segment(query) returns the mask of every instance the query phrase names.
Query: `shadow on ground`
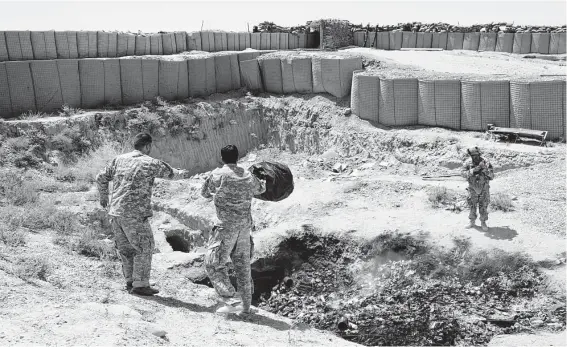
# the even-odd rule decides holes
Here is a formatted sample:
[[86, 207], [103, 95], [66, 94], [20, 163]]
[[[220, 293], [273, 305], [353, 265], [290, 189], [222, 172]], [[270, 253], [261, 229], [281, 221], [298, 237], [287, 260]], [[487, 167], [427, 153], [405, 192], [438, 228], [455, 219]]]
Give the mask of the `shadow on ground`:
[[207, 312], [211, 313], [215, 311], [215, 306], [208, 307], [192, 303], [188, 303], [171, 297], [153, 296], [149, 296], [145, 297], [141, 296], [139, 297], [167, 306], [175, 308], [184, 308], [190, 310], [194, 312]]
[[291, 325], [285, 322], [277, 320], [261, 315], [255, 314], [251, 314], [250, 316], [245, 318], [241, 318], [235, 315], [227, 315], [227, 319], [231, 320], [248, 322], [253, 324], [262, 325], [281, 331], [286, 331], [291, 329], [292, 327]]
[[518, 232], [515, 230], [507, 226], [502, 226], [504, 227], [489, 227], [489, 230], [485, 232], [479, 227], [476, 227], [476, 229], [484, 233], [485, 236], [492, 239], [499, 240], [511, 240], [517, 236]]

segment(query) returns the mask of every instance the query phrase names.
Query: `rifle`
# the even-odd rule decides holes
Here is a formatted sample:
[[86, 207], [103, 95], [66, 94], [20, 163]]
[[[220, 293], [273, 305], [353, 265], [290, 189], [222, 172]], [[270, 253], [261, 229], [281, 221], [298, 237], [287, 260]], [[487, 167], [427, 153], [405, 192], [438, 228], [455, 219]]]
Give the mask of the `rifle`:
[[454, 177], [458, 177], [462, 179], [464, 178], [460, 175], [462, 174], [449, 174], [451, 175], [446, 175], [428, 176], [422, 176], [422, 179], [425, 180], [440, 180], [449, 179]]

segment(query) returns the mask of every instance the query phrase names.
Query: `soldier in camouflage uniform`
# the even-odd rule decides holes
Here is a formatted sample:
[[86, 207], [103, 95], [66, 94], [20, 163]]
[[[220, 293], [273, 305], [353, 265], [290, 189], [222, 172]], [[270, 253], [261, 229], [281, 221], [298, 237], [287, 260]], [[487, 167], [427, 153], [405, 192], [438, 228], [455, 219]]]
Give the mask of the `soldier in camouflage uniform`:
[[[252, 287], [250, 262], [251, 250], [251, 232], [253, 225], [251, 210], [251, 202], [254, 195], [259, 195], [265, 191], [265, 181], [259, 179], [243, 168], [237, 166], [238, 152], [236, 146], [229, 145], [221, 149], [221, 156], [225, 165], [221, 168], [215, 169], [206, 180], [201, 189], [202, 196], [206, 198], [213, 198], [217, 214], [218, 222], [213, 229], [208, 245], [205, 261], [206, 268], [211, 282], [225, 304], [216, 312], [221, 313], [236, 313], [243, 315], [250, 313]], [[228, 273], [228, 264], [232, 260], [236, 273], [238, 289], [242, 300], [236, 299], [236, 292], [230, 281]]]
[[482, 157], [479, 148], [475, 147], [468, 150], [468, 154], [472, 157], [465, 162], [462, 171], [462, 176], [466, 178], [469, 184], [467, 189], [469, 194], [468, 201], [470, 209], [469, 218], [470, 221], [466, 228], [474, 228], [477, 215], [476, 211], [478, 206], [480, 216], [481, 226], [484, 231], [489, 231], [486, 222], [488, 218], [488, 208], [490, 201], [490, 181], [494, 179], [493, 166]]
[[135, 135], [134, 142], [135, 151], [117, 156], [104, 170], [99, 173], [96, 179], [100, 196], [100, 203], [105, 209], [109, 202], [109, 182], [113, 183], [112, 197], [109, 210], [112, 229], [115, 235], [115, 242], [122, 261], [123, 273], [127, 283], [126, 288], [133, 294], [145, 295], [149, 296], [160, 292], [150, 286], [149, 282], [154, 244], [154, 238], [148, 220], [152, 215], [151, 203], [152, 189], [155, 178], [182, 179], [189, 176], [187, 171], [174, 169], [166, 163], [149, 156], [152, 145], [152, 137], [146, 133]]

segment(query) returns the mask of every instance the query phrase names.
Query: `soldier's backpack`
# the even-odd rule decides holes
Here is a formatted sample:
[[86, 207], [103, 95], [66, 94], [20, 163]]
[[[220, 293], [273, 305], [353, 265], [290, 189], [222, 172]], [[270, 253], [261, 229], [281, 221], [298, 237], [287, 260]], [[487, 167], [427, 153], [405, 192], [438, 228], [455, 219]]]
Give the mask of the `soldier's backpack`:
[[294, 185], [293, 176], [288, 166], [280, 163], [270, 162], [261, 162], [251, 166], [248, 170], [258, 178], [266, 180], [266, 191], [262, 194], [254, 197], [261, 200], [275, 202], [280, 201], [288, 197], [294, 191]]

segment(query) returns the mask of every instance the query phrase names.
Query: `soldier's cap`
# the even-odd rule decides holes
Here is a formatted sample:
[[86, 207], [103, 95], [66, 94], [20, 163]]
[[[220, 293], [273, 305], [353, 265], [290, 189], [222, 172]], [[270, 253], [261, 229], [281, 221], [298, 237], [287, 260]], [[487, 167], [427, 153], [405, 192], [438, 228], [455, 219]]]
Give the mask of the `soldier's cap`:
[[474, 146], [476, 147], [470, 148], [467, 150], [468, 154], [472, 156], [473, 155], [480, 155], [481, 153], [478, 147]]

